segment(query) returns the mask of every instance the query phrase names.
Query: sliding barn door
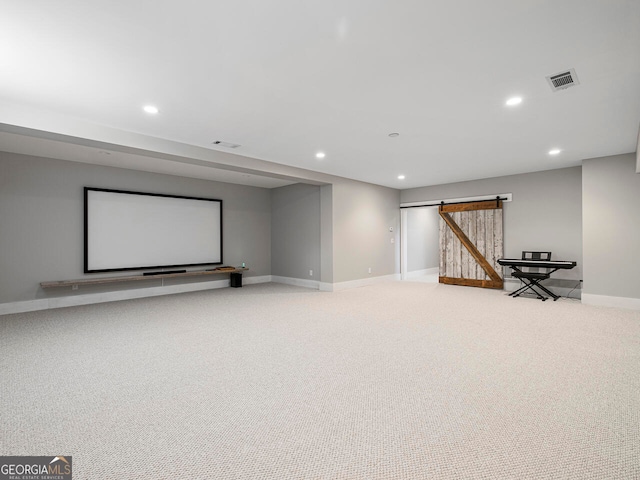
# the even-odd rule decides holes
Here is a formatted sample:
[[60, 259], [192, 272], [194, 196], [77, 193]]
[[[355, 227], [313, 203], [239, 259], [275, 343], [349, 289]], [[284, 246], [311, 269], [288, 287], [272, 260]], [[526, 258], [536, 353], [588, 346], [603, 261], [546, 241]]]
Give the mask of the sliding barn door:
[[462, 204], [444, 205], [439, 206], [440, 222], [440, 251], [439, 282], [448, 284], [503, 289], [502, 268], [496, 261], [503, 257], [503, 218], [502, 201], [471, 202]]

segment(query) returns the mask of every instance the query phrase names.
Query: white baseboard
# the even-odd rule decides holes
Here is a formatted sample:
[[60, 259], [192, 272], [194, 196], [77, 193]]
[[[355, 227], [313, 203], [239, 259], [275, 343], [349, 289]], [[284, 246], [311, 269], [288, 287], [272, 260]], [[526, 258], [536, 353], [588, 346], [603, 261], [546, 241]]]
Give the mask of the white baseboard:
[[273, 275], [271, 277], [271, 281], [275, 283], [279, 283], [284, 284], [309, 288], [316, 289], [320, 289], [320, 282], [312, 280], [302, 279], [290, 277], [277, 276]]
[[[221, 280], [175, 285], [106, 292], [40, 299], [0, 304], [0, 315], [26, 312], [99, 303], [157, 296], [229, 287], [229, 280]], [[271, 275], [242, 278], [245, 285], [271, 282]]]
[[421, 277], [423, 276], [437, 274], [439, 273], [439, 267], [433, 267], [433, 268], [411, 271], [406, 273], [405, 276], [406, 279]]
[[334, 285], [333, 283], [323, 282], [319, 282], [319, 290], [325, 292], [333, 292], [334, 290]]
[[380, 276], [344, 282], [336, 283], [321, 282], [303, 279], [277, 276], [271, 276], [273, 282], [309, 288], [317, 289], [324, 292], [331, 292], [360, 287], [382, 282], [400, 280], [400, 274], [394, 274], [392, 275]]
[[[397, 281], [401, 280], [401, 274], [392, 274], [390, 275], [378, 276], [374, 277], [366, 278], [350, 281], [342, 282], [331, 284], [321, 284], [320, 286], [322, 291], [337, 291], [361, 287], [383, 282], [392, 281]], [[324, 290], [323, 285], [326, 289], [328, 285], [332, 285], [332, 290]]]
[[49, 299], [36, 299], [38, 300], [22, 301], [7, 303], [0, 304], [0, 315], [10, 314], [49, 309]]
[[636, 310], [640, 310], [640, 299], [627, 297], [619, 297], [600, 295], [583, 293], [581, 299], [583, 304], [598, 306], [615, 307]]
[[272, 276], [270, 275], [262, 275], [264, 276], [243, 277], [243, 285], [257, 284], [262, 283], [268, 283], [272, 281]]

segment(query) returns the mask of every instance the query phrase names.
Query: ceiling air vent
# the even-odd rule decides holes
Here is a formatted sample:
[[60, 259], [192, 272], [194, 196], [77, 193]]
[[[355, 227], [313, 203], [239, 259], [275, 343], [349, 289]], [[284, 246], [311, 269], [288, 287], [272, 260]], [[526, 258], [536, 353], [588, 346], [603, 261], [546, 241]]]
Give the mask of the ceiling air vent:
[[548, 82], [551, 87], [552, 91], [556, 91], [563, 90], [576, 85], [580, 83], [577, 77], [576, 73], [574, 69], [571, 69], [552, 75], [547, 76], [546, 78]]
[[221, 141], [215, 141], [211, 144], [218, 146], [235, 149], [236, 148], [240, 147], [242, 145]]

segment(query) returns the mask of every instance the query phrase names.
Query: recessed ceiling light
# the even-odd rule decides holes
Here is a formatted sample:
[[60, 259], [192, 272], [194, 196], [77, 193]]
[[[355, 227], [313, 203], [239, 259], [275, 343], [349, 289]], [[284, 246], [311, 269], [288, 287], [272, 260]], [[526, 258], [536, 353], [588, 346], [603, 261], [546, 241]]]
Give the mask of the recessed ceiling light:
[[399, 133], [393, 132], [395, 133], [392, 133], [388, 134], [388, 136], [394, 138], [399, 136]]
[[152, 105], [147, 105], [143, 107], [143, 110], [147, 113], [152, 114], [156, 114], [159, 112], [158, 108]]
[[514, 106], [520, 104], [522, 101], [522, 97], [511, 97], [506, 101], [506, 105], [509, 106]]
[[320, 152], [316, 153], [316, 158], [321, 159], [325, 158], [325, 156], [326, 156], [324, 152]]
[[400, 180], [404, 180], [405, 179], [405, 175], [399, 175], [397, 178]]
[[557, 155], [562, 152], [561, 151], [560, 149], [553, 149], [548, 152], [550, 156], [551, 155]]

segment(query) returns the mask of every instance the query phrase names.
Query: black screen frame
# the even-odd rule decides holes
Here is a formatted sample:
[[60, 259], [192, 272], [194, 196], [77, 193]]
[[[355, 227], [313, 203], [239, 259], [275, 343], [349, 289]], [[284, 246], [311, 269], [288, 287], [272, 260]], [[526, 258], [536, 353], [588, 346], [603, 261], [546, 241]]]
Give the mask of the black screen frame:
[[[84, 187], [84, 220], [83, 224], [84, 230], [84, 274], [126, 271], [160, 269], [179, 267], [191, 267], [223, 264], [223, 202], [221, 199], [165, 194], [134, 191], [91, 187]], [[129, 267], [106, 269], [89, 269], [89, 258], [88, 205], [90, 191], [107, 192], [121, 194], [171, 198], [202, 201], [215, 202], [219, 203], [220, 213], [220, 223], [219, 227], [220, 235], [220, 262], [190, 263], [159, 265], [152, 265]]]

